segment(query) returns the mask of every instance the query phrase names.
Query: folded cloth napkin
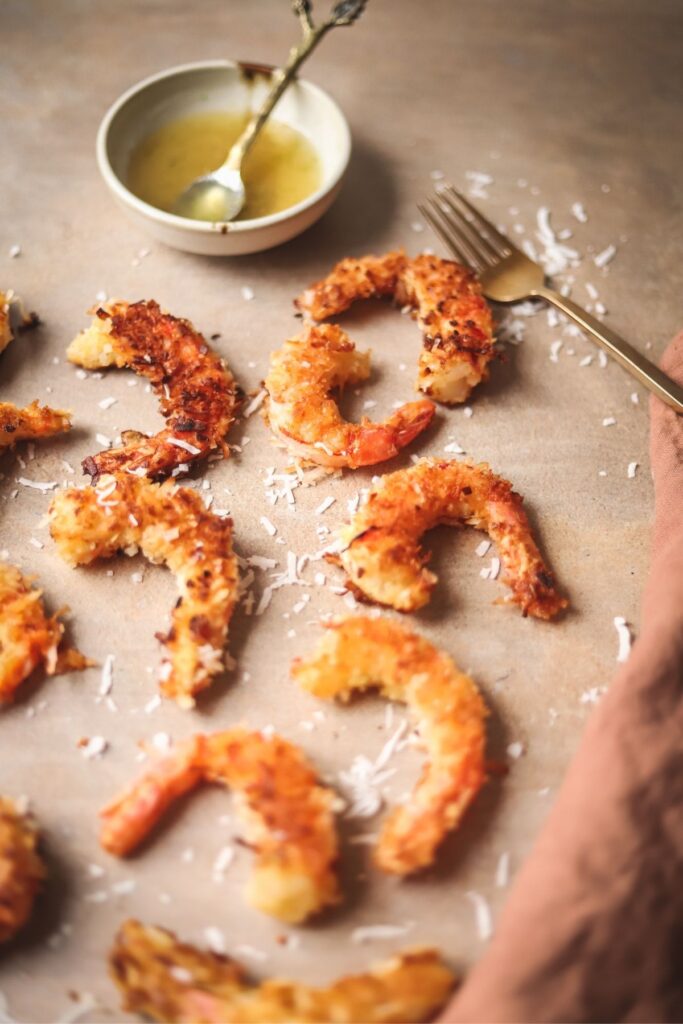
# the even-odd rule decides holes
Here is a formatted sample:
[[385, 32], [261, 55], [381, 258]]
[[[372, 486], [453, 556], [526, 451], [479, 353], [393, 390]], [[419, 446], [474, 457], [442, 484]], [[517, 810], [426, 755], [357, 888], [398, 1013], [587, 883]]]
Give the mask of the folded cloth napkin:
[[[683, 1022], [683, 418], [654, 397], [651, 401], [651, 462], [655, 488], [655, 518], [651, 567], [643, 598], [639, 636], [628, 659], [590, 719], [551, 814], [511, 890], [490, 947], [442, 1015], [443, 1022]], [[683, 331], [668, 348], [661, 367], [683, 384]]]

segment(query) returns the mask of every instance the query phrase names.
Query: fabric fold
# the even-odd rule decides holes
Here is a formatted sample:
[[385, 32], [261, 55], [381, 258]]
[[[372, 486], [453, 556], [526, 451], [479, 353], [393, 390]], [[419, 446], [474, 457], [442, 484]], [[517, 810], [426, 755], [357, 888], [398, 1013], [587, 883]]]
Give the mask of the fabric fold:
[[[683, 417], [652, 397], [650, 456], [655, 488], [655, 513], [651, 567], [644, 592], [640, 629], [630, 657], [593, 713], [550, 815], [511, 890], [491, 944], [440, 1019], [446, 1022], [508, 1022], [683, 1021]], [[667, 348], [661, 367], [683, 384], [683, 331]]]

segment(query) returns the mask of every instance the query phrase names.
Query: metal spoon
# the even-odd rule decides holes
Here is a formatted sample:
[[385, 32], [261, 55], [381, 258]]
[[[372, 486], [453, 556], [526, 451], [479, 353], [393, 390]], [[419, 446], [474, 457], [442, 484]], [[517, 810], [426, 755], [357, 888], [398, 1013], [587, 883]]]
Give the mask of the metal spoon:
[[271, 88], [260, 109], [253, 114], [241, 135], [232, 146], [224, 163], [214, 171], [197, 179], [186, 188], [174, 205], [173, 213], [183, 217], [216, 222], [230, 222], [240, 213], [247, 198], [241, 170], [244, 159], [274, 107], [304, 61], [330, 29], [339, 26], [351, 25], [361, 14], [368, 0], [341, 0], [334, 7], [328, 20], [317, 26], [312, 21], [312, 6], [310, 0], [292, 0], [293, 11], [299, 18], [303, 33], [300, 43], [292, 48], [286, 64], [274, 74]]

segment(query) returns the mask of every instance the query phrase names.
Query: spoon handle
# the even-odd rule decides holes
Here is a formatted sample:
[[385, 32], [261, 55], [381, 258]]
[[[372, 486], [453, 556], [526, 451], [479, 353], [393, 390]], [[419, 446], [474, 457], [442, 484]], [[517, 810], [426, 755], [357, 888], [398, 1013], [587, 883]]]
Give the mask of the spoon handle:
[[243, 132], [233, 145], [223, 166], [227, 170], [239, 170], [243, 160], [274, 107], [302, 64], [327, 32], [335, 26], [352, 24], [362, 12], [366, 0], [344, 0], [336, 5], [329, 19], [316, 27], [311, 19], [310, 3], [305, 0], [293, 0], [293, 7], [300, 19], [303, 30], [303, 36], [299, 44], [291, 48], [287, 63], [275, 72], [270, 90], [259, 109], [252, 116]]

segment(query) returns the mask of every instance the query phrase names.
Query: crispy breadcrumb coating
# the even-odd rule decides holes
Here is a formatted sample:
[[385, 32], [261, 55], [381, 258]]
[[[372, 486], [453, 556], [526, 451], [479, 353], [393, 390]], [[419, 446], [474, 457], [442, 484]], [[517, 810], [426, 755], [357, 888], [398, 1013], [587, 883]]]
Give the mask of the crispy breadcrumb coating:
[[120, 857], [135, 849], [169, 807], [180, 796], [203, 782], [224, 784], [238, 795], [238, 809], [247, 829], [246, 839], [258, 856], [247, 890], [247, 899], [255, 908], [293, 924], [340, 900], [334, 867], [338, 856], [337, 839], [333, 809], [335, 793], [320, 784], [314, 770], [300, 749], [276, 735], [270, 736], [237, 728], [225, 732], [195, 736], [153, 765], [119, 797], [102, 810], [101, 844], [107, 851]]
[[423, 332], [423, 346], [418, 365], [417, 388], [438, 402], [453, 404], [464, 401], [476, 385], [488, 378], [489, 364], [495, 355], [491, 311], [482, 294], [480, 284], [471, 270], [453, 261], [441, 259], [426, 253], [410, 260], [402, 250], [381, 256], [369, 255], [358, 259], [348, 258], [338, 263], [327, 277], [308, 288], [294, 303], [305, 314], [318, 322], [346, 310], [358, 299], [392, 297], [400, 307], [408, 307]]
[[79, 334], [66, 350], [70, 361], [86, 368], [126, 367], [147, 378], [160, 399], [160, 411], [167, 421], [165, 429], [151, 437], [132, 431], [123, 433], [124, 446], [103, 451], [83, 461], [83, 470], [95, 479], [100, 475], [124, 470], [143, 473], [151, 478], [168, 475], [176, 466], [197, 460], [216, 450], [229, 454], [224, 438], [235, 419], [241, 402], [241, 392], [229, 369], [188, 321], [163, 313], [155, 301], [142, 301], [131, 304], [121, 302], [97, 309], [91, 326]]
[[26, 923], [31, 913], [35, 899], [46, 873], [43, 863], [37, 851], [38, 841], [37, 827], [31, 816], [19, 812], [13, 801], [5, 797], [0, 797], [0, 942], [5, 942], [12, 938]]
[[185, 707], [193, 707], [195, 695], [210, 685], [213, 678], [224, 670], [223, 654], [230, 620], [236, 603], [238, 583], [237, 561], [232, 549], [232, 520], [209, 512], [195, 489], [177, 487], [170, 481], [160, 485], [132, 475], [122, 474], [102, 476], [95, 487], [71, 488], [56, 493], [49, 510], [51, 534], [63, 559], [74, 567], [112, 556], [121, 549], [132, 555], [139, 549], [153, 563], [165, 562], [178, 580], [181, 596], [174, 609], [169, 634], [159, 637], [168, 652], [160, 670], [161, 692]]
[[57, 410], [42, 405], [36, 400], [26, 407], [21, 409], [10, 403], [0, 402], [0, 448], [13, 446], [17, 441], [30, 440], [40, 440], [71, 430], [71, 414], [63, 410]]
[[406, 703], [417, 716], [420, 740], [429, 755], [420, 780], [407, 802], [393, 811], [385, 821], [374, 854], [376, 864], [385, 871], [405, 875], [427, 867], [433, 862], [437, 849], [449, 831], [455, 828], [485, 781], [485, 705], [472, 679], [458, 669], [450, 657], [421, 637], [389, 619], [358, 616], [323, 623], [327, 630], [310, 657], [293, 661], [291, 674], [305, 689], [319, 697], [349, 701], [355, 692], [377, 687], [385, 697]]
[[33, 588], [30, 581], [15, 567], [0, 561], [0, 703], [11, 700], [18, 686], [41, 664], [49, 675], [85, 668], [93, 664], [79, 652], [70, 648], [59, 650], [65, 628], [56, 615], [47, 618], [42, 601], [42, 591]]
[[558, 593], [552, 573], [545, 565], [532, 534], [521, 497], [507, 480], [494, 474], [487, 465], [425, 458], [410, 467], [384, 476], [339, 536], [341, 551], [330, 559], [340, 562], [357, 592], [375, 602], [403, 611], [414, 611], [427, 603], [437, 579], [424, 565], [426, 559], [419, 548], [422, 534], [438, 524], [469, 525], [487, 532], [496, 545], [506, 575], [504, 581], [512, 592], [508, 600], [521, 607], [523, 614], [549, 620], [567, 606], [567, 600]]
[[429, 1020], [445, 1003], [455, 984], [455, 977], [434, 949], [418, 949], [404, 952], [371, 967], [363, 974], [345, 976], [323, 988], [275, 978], [257, 984], [249, 981], [242, 966], [231, 958], [200, 950], [178, 941], [173, 933], [157, 927], [147, 927], [131, 919], [121, 927], [110, 955], [110, 971], [124, 998], [123, 1008], [169, 1024], [338, 1024], [402, 1024]]
[[335, 325], [311, 325], [298, 337], [285, 342], [284, 346], [271, 354], [269, 372], [264, 385], [268, 393], [267, 418], [271, 429], [293, 452], [309, 461], [326, 466], [355, 468], [379, 463], [395, 456], [430, 424], [435, 410], [434, 404], [425, 399], [403, 405], [383, 422], [372, 422], [364, 417], [361, 423], [352, 423], [343, 419], [331, 391], [366, 380], [370, 373], [370, 352], [359, 352], [345, 332]]

